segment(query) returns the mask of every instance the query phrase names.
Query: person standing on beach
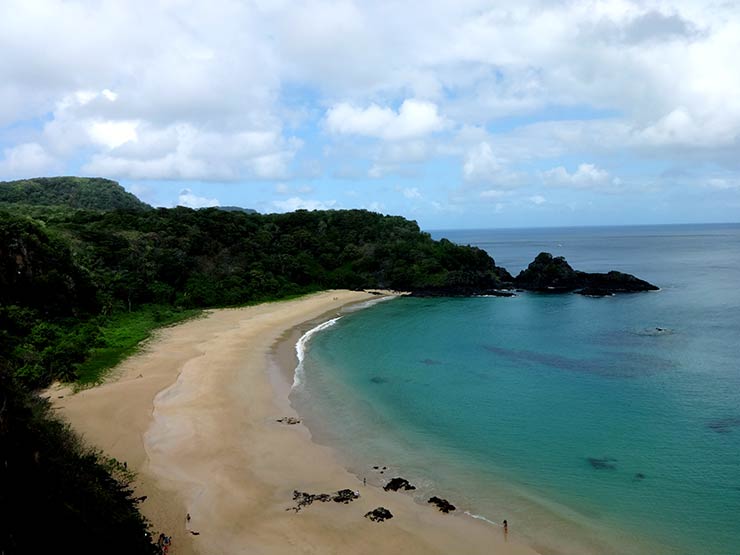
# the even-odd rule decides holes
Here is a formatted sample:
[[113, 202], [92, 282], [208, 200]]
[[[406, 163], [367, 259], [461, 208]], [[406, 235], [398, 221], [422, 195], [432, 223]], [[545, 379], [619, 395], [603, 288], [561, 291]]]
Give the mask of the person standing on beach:
[[505, 539], [508, 539], [508, 523], [506, 519], [504, 520], [503, 521], [503, 527], [504, 535]]

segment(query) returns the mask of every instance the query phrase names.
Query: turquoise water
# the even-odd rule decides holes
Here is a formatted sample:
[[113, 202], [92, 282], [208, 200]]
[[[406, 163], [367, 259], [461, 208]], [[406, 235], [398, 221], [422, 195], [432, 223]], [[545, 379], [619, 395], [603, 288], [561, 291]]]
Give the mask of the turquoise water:
[[[573, 295], [549, 296], [523, 293], [513, 298], [399, 299], [347, 314], [307, 341], [301, 381], [290, 397], [319, 441], [334, 446], [351, 470], [377, 484], [391, 474], [407, 476], [420, 486], [419, 499], [431, 492], [446, 497], [462, 509], [495, 522], [508, 518], [513, 532], [547, 553], [740, 553], [740, 226], [662, 226], [658, 227], [445, 232], [434, 235], [485, 247], [499, 263], [516, 273], [542, 249], [565, 256], [578, 270], [601, 271], [613, 268], [631, 272], [662, 287], [659, 292], [596, 299]], [[371, 469], [373, 465], [389, 466], [384, 477]]]

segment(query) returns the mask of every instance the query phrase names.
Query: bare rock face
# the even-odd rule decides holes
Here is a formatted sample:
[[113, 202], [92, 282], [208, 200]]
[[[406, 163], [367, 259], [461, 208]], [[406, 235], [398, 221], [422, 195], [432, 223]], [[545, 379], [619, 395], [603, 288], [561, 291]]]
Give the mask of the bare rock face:
[[441, 512], [446, 513], [456, 510], [456, 507], [448, 501], [444, 499], [440, 498], [436, 496], [432, 496], [428, 501], [428, 503], [436, 505]]
[[405, 478], [397, 477], [392, 479], [382, 488], [386, 491], [397, 491], [402, 490], [409, 491], [417, 488], [411, 484]]
[[383, 507], [379, 507], [371, 511], [370, 511], [364, 515], [364, 516], [372, 521], [377, 522], [382, 522], [393, 517], [392, 513], [387, 509]]

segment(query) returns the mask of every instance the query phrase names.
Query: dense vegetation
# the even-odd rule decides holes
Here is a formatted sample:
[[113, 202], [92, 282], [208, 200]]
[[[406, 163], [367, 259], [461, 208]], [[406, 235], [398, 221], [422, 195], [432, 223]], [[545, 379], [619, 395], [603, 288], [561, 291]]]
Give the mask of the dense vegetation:
[[264, 215], [214, 209], [193, 210], [185, 208], [141, 210], [91, 211], [36, 208], [31, 219], [16, 205], [11, 212], [0, 213], [0, 330], [3, 346], [2, 356], [25, 384], [36, 387], [58, 378], [73, 382], [83, 368], [87, 381], [94, 381], [96, 363], [89, 357], [115, 360], [130, 350], [124, 343], [117, 352], [110, 340], [122, 328], [141, 326], [142, 318], [154, 327], [192, 314], [193, 309], [258, 302], [328, 288], [387, 288], [407, 290], [447, 290], [497, 287], [500, 278], [490, 257], [479, 249], [457, 246], [446, 240], [434, 241], [412, 221], [359, 210], [310, 212]]
[[147, 530], [147, 523], [137, 510], [137, 501], [129, 484], [133, 477], [123, 465], [83, 446], [67, 426], [52, 415], [47, 402], [18, 386], [7, 369], [0, 367], [0, 517], [0, 552], [6, 555], [52, 553], [97, 554], [101, 553], [125, 555], [158, 553]]
[[72, 208], [100, 210], [113, 210], [117, 209], [138, 210], [152, 209], [149, 205], [142, 202], [134, 195], [127, 192], [114, 181], [101, 178], [60, 177], [38, 178], [6, 182], [0, 182], [0, 203], [13, 204], [55, 206], [61, 205]]

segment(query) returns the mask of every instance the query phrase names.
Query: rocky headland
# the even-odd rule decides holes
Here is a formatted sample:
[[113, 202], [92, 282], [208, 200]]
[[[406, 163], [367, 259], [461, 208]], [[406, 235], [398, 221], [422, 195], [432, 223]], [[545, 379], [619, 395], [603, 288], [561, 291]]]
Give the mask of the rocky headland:
[[590, 273], [574, 270], [563, 257], [553, 257], [550, 253], [542, 252], [536, 257], [534, 261], [513, 280], [514, 285], [518, 288], [530, 291], [553, 293], [561, 293], [572, 292], [592, 296], [604, 296], [619, 293], [627, 293], [658, 290], [658, 287], [630, 274], [614, 271], [606, 273]]
[[573, 269], [564, 257], [542, 252], [514, 278], [505, 268], [494, 265], [492, 277], [482, 283], [471, 276], [469, 280], [461, 279], [461, 283], [436, 287], [430, 287], [411, 291], [411, 296], [420, 297], [453, 297], [494, 296], [505, 297], [514, 296], [516, 290], [546, 293], [576, 293], [589, 296], [607, 296], [619, 293], [629, 293], [658, 290], [657, 286], [629, 274], [617, 271], [611, 271], [607, 273], [590, 273]]

